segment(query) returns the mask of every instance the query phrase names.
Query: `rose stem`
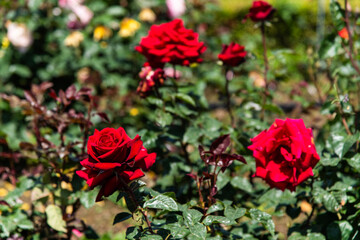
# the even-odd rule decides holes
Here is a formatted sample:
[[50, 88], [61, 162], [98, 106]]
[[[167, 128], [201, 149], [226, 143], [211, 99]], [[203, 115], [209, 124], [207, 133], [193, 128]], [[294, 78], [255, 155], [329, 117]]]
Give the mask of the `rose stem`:
[[91, 115], [92, 107], [93, 102], [91, 96], [90, 99], [90, 105], [89, 105], [87, 117], [84, 130], [83, 142], [82, 149], [82, 155], [86, 154], [85, 153], [85, 146], [87, 145], [87, 141], [89, 128], [89, 124]]
[[231, 125], [234, 129], [235, 125], [233, 124], [235, 124], [234, 117], [231, 108], [231, 103], [229, 87], [230, 80], [231, 80], [229, 76], [228, 78], [228, 72], [232, 74], [233, 74], [233, 71], [231, 70], [225, 69], [225, 76], [226, 82], [225, 86], [226, 96], [226, 104], [227, 110], [229, 114], [231, 121]]
[[346, 29], [348, 33], [349, 39], [349, 47], [350, 51], [347, 51], [350, 60], [354, 68], [359, 75], [360, 75], [360, 69], [356, 62], [355, 61], [352, 55], [352, 54], [354, 51], [353, 46], [353, 42], [352, 35], [350, 30], [350, 26], [348, 12], [348, 2], [349, 1], [345, 0], [345, 19]]
[[201, 187], [200, 180], [199, 181], [198, 176], [196, 180], [198, 190], [199, 198], [200, 203], [202, 208], [205, 208], [205, 205], [201, 191]]
[[[352, 34], [350, 30], [350, 26], [348, 10], [348, 0], [345, 0], [345, 19], [346, 29], [348, 33], [349, 39], [349, 51], [348, 51], [344, 48], [345, 49], [354, 68], [359, 75], [360, 75], [360, 71], [359, 67], [354, 59], [352, 55], [354, 51], [353, 47], [353, 43]], [[360, 83], [357, 83], [357, 100], [359, 100], [360, 98], [360, 91], [359, 93], [360, 87]], [[355, 112], [355, 115], [357, 119], [359, 115], [359, 110], [358, 108]], [[356, 129], [358, 129], [358, 124], [356, 121]], [[357, 142], [357, 147], [359, 144], [359, 142]], [[358, 101], [357, 101], [358, 103], [360, 102]], [[358, 105], [357, 107], [359, 107]]]
[[265, 114], [265, 106], [268, 93], [268, 88], [267, 75], [269, 67], [268, 64], [267, 51], [265, 35], [265, 22], [263, 21], [261, 22], [261, 26], [262, 42], [263, 48], [264, 66], [265, 64], [264, 73], [265, 91], [264, 91], [262, 108], [260, 116], [261, 120], [264, 120]]
[[176, 66], [177, 65], [173, 64], [173, 76], [172, 80], [175, 87], [176, 93], [178, 93], [178, 86], [176, 80], [177, 80], [176, 73]]
[[159, 91], [159, 83], [156, 79], [155, 83], [155, 87], [154, 90], [155, 88], [155, 93], [158, 99], [159, 98], [161, 100], [162, 100], [162, 96], [160, 92]]
[[324, 100], [322, 96], [321, 90], [319, 85], [318, 82], [317, 76], [313, 69], [313, 64], [309, 64], [308, 71], [310, 79], [313, 83], [317, 91], [320, 104], [323, 104]]
[[133, 202], [137, 207], [144, 217], [145, 219], [150, 232], [153, 234], [154, 233], [151, 226], [151, 222], [149, 220], [145, 211], [143, 211], [143, 210], [136, 199], [136, 198], [133, 191], [132, 190], [128, 185], [128, 184], [124, 182], [124, 181], [120, 176], [119, 178], [127, 193], [128, 192], [130, 196], [130, 197]]
[[[311, 214], [309, 214], [305, 224], [308, 226], [310, 226], [310, 222], [313, 215], [315, 211], [315, 206], [314, 206], [315, 204], [312, 205], [312, 209], [310, 213]], [[312, 177], [311, 182], [311, 190], [310, 192], [314, 191], [313, 190], [314, 177], [313, 179]], [[312, 202], [310, 198], [309, 202]]]
[[339, 93], [337, 85], [337, 79], [335, 79], [334, 88], [335, 86], [336, 93], [338, 100], [339, 101], [337, 105], [338, 105], [338, 109], [342, 119], [342, 122], [348, 135], [352, 135], [352, 132], [350, 130], [346, 121], [346, 119], [343, 111], [342, 108], [340, 100]]

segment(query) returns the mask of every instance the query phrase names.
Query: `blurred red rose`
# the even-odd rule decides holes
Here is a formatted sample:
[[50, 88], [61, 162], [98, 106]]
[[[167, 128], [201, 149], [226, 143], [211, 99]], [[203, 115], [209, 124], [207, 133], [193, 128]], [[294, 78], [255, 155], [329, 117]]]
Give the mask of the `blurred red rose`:
[[159, 87], [163, 84], [166, 77], [163, 69], [159, 68], [155, 69], [157, 70], [152, 70], [151, 66], [147, 66], [142, 68], [142, 70], [139, 74], [141, 80], [137, 89], [137, 93], [143, 98], [148, 96], [152, 90], [157, 83]]
[[106, 128], [100, 131], [95, 130], [94, 135], [90, 136], [88, 141], [87, 148], [89, 157], [79, 163], [86, 169], [75, 172], [86, 181], [91, 189], [97, 186], [102, 186], [97, 196], [96, 201], [100, 201], [104, 195], [106, 198], [117, 190], [121, 190], [125, 184], [126, 184], [145, 175], [142, 170], [147, 170], [154, 164], [156, 157], [155, 153], [148, 154], [147, 150], [143, 147], [143, 143], [138, 135], [133, 139], [128, 137], [124, 129], [120, 127], [119, 129], [110, 128]]
[[246, 18], [250, 18], [255, 22], [269, 20], [272, 16], [272, 14], [277, 10], [274, 8], [268, 3], [264, 1], [254, 1], [252, 6], [249, 11], [249, 12], [246, 16]]
[[207, 49], [203, 42], [199, 42], [197, 33], [192, 30], [185, 28], [181, 19], [175, 19], [173, 21], [159, 25], [153, 25], [150, 29], [148, 36], [142, 38], [140, 45], [135, 47], [135, 49], [146, 57], [148, 62], [147, 64], [154, 68], [163, 68], [166, 62], [167, 63], [186, 66], [192, 63], [199, 62], [203, 62], [199, 55]]
[[262, 132], [257, 136], [251, 140], [253, 144], [247, 148], [253, 151], [253, 155], [256, 161], [256, 171], [254, 176], [262, 178], [272, 187], [278, 188], [282, 190], [287, 189], [294, 191], [295, 187], [313, 175], [313, 169], [320, 159], [316, 151], [311, 128], [306, 129], [302, 119], [288, 119], [284, 120], [276, 119], [275, 121], [269, 129]]
[[234, 67], [239, 65], [245, 61], [245, 57], [247, 53], [245, 50], [244, 46], [239, 45], [239, 44], [231, 42], [230, 45], [223, 45], [223, 47], [222, 52], [218, 55], [218, 59], [222, 61], [224, 65], [230, 66]]
[[339, 31], [338, 34], [341, 38], [348, 40], [349, 38], [349, 34], [346, 27], [345, 27]]

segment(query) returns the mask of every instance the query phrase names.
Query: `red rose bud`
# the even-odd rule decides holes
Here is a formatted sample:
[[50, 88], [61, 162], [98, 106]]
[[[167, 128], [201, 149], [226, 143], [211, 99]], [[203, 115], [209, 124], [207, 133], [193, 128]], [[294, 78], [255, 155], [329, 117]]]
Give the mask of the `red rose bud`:
[[256, 161], [256, 172], [253, 176], [263, 178], [271, 187], [283, 190], [287, 189], [294, 191], [295, 187], [313, 175], [312, 168], [319, 162], [320, 158], [317, 153], [315, 147], [311, 128], [306, 128], [302, 119], [288, 119], [284, 120], [276, 119], [275, 121], [269, 129], [262, 132], [257, 136], [251, 140], [253, 144], [247, 148], [253, 151], [253, 156]]
[[148, 36], [142, 38], [140, 45], [135, 47], [135, 50], [139, 52], [145, 56], [150, 66], [154, 68], [163, 68], [166, 63], [188, 66], [192, 63], [197, 63], [202, 62], [200, 55], [207, 49], [203, 42], [198, 42], [198, 34], [191, 30], [185, 28], [181, 19], [175, 19], [173, 21], [159, 25], [153, 25], [150, 29]]
[[148, 96], [152, 90], [154, 86], [158, 85], [159, 86], [163, 85], [166, 76], [163, 69], [159, 68], [154, 71], [150, 66], [147, 66], [142, 68], [142, 70], [139, 74], [139, 75], [142, 80], [141, 80], [137, 89], [137, 93], [143, 98]]
[[252, 20], [252, 21], [256, 22], [269, 20], [272, 16], [272, 14], [277, 10], [274, 8], [268, 3], [264, 1], [254, 1], [253, 4], [245, 18], [251, 18]]
[[148, 154], [147, 150], [143, 147], [143, 143], [138, 135], [133, 139], [128, 137], [124, 129], [120, 127], [119, 129], [110, 128], [106, 128], [100, 131], [95, 130], [94, 135], [89, 137], [87, 147], [89, 157], [80, 162], [85, 169], [76, 172], [81, 178], [85, 179], [90, 188], [92, 189], [97, 186], [102, 186], [97, 196], [96, 201], [100, 201], [104, 195], [106, 197], [112, 194], [117, 190], [123, 189], [124, 184], [128, 184], [128, 183], [145, 175], [142, 170], [146, 171], [154, 164], [156, 157], [155, 153]]
[[343, 29], [338, 32], [338, 35], [342, 38], [348, 40], [349, 38], [349, 34], [346, 27], [343, 28]]
[[239, 45], [239, 44], [231, 42], [230, 45], [223, 45], [223, 47], [222, 52], [218, 55], [218, 59], [222, 61], [224, 65], [230, 66], [234, 67], [239, 65], [244, 62], [245, 62], [245, 58], [247, 53], [245, 50], [244, 46]]

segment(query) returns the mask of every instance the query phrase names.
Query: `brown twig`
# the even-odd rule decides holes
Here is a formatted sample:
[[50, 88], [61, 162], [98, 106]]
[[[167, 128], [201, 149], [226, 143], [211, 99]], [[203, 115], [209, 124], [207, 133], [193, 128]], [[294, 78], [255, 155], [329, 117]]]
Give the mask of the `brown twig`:
[[226, 103], [227, 110], [229, 114], [231, 121], [231, 125], [234, 129], [235, 127], [235, 121], [234, 116], [232, 112], [231, 105], [231, 97], [229, 89], [229, 84], [231, 79], [228, 76], [228, 72], [232, 73], [232, 70], [226, 70], [225, 73], [225, 77], [226, 81], [225, 85]]
[[88, 134], [89, 130], [89, 126], [91, 115], [93, 101], [91, 98], [90, 100], [89, 106], [88, 110], [87, 117], [84, 129], [83, 143], [82, 147], [82, 151], [81, 152], [83, 156], [85, 153], [85, 148], [87, 144]]
[[342, 108], [341, 105], [338, 88], [337, 83], [337, 79], [335, 79], [335, 83], [334, 84], [337, 96], [337, 97], [339, 101], [337, 104], [338, 108], [342, 121], [343, 124], [348, 135], [352, 135], [352, 133], [348, 125]]
[[130, 197], [132, 200], [136, 205], [139, 210], [144, 217], [145, 219], [150, 232], [153, 234], [154, 234], [153, 229], [152, 231], [151, 223], [148, 218], [146, 211], [143, 210], [136, 199], [136, 198], [133, 191], [130, 188], [127, 184], [123, 182], [123, 183], [125, 187], [127, 192], [129, 193]]
[[351, 35], [350, 27], [348, 11], [348, 2], [349, 1], [345, 0], [345, 19], [346, 29], [348, 33], [349, 39], [349, 51], [347, 51], [348, 55], [352, 65], [359, 75], [360, 75], [360, 69], [353, 57], [353, 55], [352, 55], [354, 51], [353, 44], [352, 33]]
[[263, 49], [264, 65], [265, 65], [264, 72], [265, 91], [264, 91], [262, 108], [260, 116], [261, 121], [262, 120], [264, 120], [265, 114], [265, 106], [268, 94], [268, 85], [267, 76], [269, 68], [267, 55], [267, 51], [265, 33], [265, 23], [264, 20], [261, 24], [261, 28], [262, 40]]

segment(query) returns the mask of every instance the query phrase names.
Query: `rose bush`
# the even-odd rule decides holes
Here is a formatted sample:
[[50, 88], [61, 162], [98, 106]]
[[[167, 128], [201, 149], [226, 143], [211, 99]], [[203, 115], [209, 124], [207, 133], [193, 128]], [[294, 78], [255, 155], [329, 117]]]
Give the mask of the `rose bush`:
[[221, 60], [224, 65], [230, 66], [234, 67], [239, 65], [244, 62], [245, 62], [245, 58], [247, 53], [245, 50], [245, 47], [233, 42], [228, 45], [223, 45], [223, 47], [222, 52], [218, 55], [218, 59]]
[[99, 185], [102, 186], [97, 196], [96, 201], [100, 201], [103, 196], [107, 197], [116, 191], [122, 189], [124, 185], [145, 175], [142, 170], [146, 171], [154, 164], [156, 157], [156, 153], [148, 154], [138, 134], [133, 140], [127, 135], [124, 129], [120, 127], [119, 129], [107, 128], [100, 131], [95, 130], [94, 135], [90, 136], [88, 141], [87, 148], [89, 157], [81, 161], [81, 165], [87, 169], [83, 170], [80, 170], [76, 172], [79, 176], [87, 181], [87, 183], [91, 189]]
[[253, 155], [256, 161], [256, 171], [254, 176], [262, 178], [272, 187], [278, 188], [282, 190], [288, 189], [294, 191], [297, 185], [298, 185], [313, 175], [312, 168], [319, 162], [320, 158], [317, 154], [311, 128], [306, 129], [302, 119], [289, 119], [283, 120], [277, 119], [268, 130], [265, 130], [251, 140], [253, 144], [247, 148], [253, 151]]
[[207, 49], [203, 42], [199, 42], [197, 33], [192, 30], [185, 28], [181, 19], [176, 19], [170, 22], [157, 25], [153, 25], [150, 29], [148, 36], [142, 38], [140, 45], [134, 48], [148, 59], [146, 65], [149, 65], [154, 68], [163, 67], [167, 63], [178, 65], [183, 65], [187, 66], [192, 63], [202, 62], [200, 55]]
[[274, 8], [268, 3], [264, 1], [254, 1], [252, 6], [249, 11], [249, 12], [246, 16], [246, 18], [250, 18], [252, 21], [256, 22], [269, 20], [272, 16], [276, 9]]

